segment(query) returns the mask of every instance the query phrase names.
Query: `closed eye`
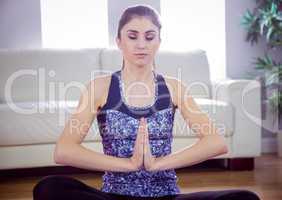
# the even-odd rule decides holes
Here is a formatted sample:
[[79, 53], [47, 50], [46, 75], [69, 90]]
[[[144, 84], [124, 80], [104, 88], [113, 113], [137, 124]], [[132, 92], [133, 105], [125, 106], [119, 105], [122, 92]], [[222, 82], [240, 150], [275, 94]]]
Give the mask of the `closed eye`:
[[[153, 40], [155, 38], [153, 37], [147, 37], [146, 40], [149, 41]], [[133, 37], [130, 36], [128, 37], [132, 40], [136, 40], [137, 38], [138, 37]]]
[[133, 40], [138, 39], [135, 37], [130, 37], [129, 35], [129, 38]]

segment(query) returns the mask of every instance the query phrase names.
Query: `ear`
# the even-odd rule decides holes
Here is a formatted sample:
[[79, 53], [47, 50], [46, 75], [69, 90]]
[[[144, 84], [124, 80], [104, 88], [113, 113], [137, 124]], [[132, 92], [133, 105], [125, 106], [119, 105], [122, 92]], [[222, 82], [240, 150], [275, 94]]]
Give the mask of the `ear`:
[[119, 49], [121, 50], [121, 43], [120, 45], [121, 42], [119, 38], [117, 36], [115, 40], [116, 40], [116, 43]]

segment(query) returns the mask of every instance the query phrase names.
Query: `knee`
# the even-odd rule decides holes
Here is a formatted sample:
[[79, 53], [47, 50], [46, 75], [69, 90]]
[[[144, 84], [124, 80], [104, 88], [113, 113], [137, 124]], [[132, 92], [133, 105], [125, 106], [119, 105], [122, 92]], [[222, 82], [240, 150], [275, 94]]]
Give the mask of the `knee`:
[[239, 190], [238, 193], [239, 196], [243, 198], [241, 199], [250, 200], [260, 200], [259, 196], [254, 192], [249, 190]]
[[38, 199], [44, 200], [47, 199], [52, 199], [51, 195], [53, 195], [62, 189], [64, 184], [63, 184], [66, 177], [58, 175], [50, 175], [41, 179], [33, 188], [33, 197], [35, 200]]

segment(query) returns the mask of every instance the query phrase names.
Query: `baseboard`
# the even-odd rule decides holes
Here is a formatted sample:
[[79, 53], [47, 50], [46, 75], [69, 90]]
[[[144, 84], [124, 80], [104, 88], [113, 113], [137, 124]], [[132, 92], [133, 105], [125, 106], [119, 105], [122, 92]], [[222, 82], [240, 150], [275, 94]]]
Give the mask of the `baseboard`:
[[262, 153], [276, 153], [277, 151], [277, 138], [275, 137], [265, 137], [263, 138], [262, 139]]

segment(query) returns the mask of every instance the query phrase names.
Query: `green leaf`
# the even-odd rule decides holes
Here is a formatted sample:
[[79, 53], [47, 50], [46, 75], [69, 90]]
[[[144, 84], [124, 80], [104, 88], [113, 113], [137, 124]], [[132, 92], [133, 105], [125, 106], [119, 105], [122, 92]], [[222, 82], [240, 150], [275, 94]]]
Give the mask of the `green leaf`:
[[274, 28], [272, 27], [270, 27], [267, 32], [266, 38], [268, 43], [271, 39], [271, 36], [273, 32]]
[[265, 59], [266, 57], [266, 61], [269, 66], [271, 66], [272, 69], [273, 63], [273, 62], [271, 58], [266, 54]]
[[266, 85], [270, 85], [274, 83], [277, 83], [278, 81], [278, 73], [274, 73], [270, 75], [266, 80]]
[[276, 18], [278, 21], [282, 21], [282, 12], [280, 13], [276, 16]]
[[277, 11], [277, 5], [276, 4], [272, 2], [271, 7], [271, 13], [276, 13]]
[[260, 34], [263, 35], [264, 33], [264, 27], [266, 23], [264, 20], [260, 25]]

